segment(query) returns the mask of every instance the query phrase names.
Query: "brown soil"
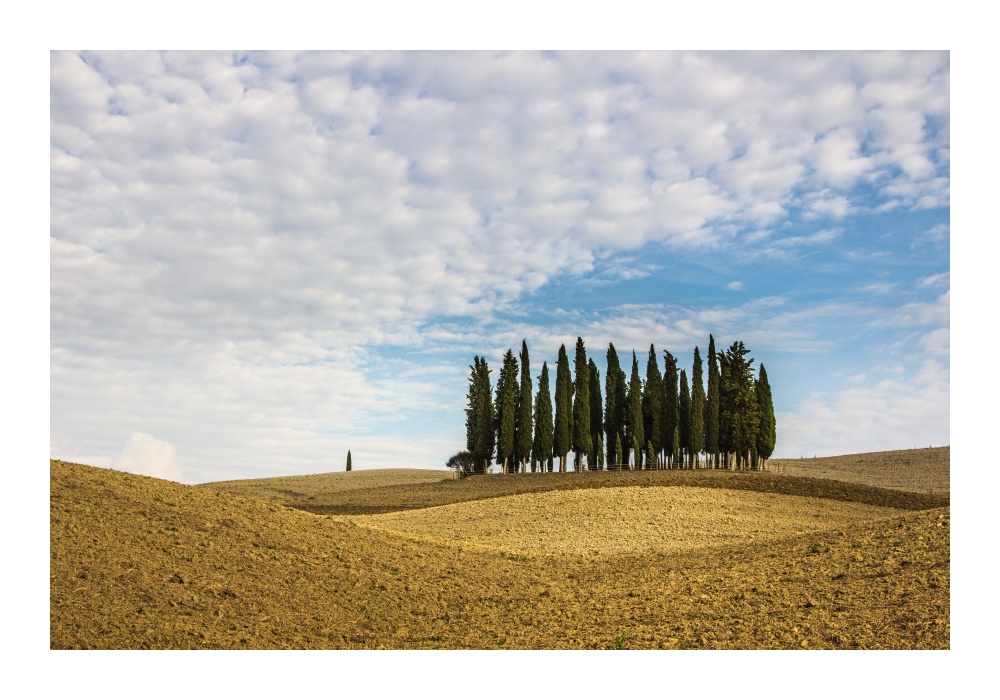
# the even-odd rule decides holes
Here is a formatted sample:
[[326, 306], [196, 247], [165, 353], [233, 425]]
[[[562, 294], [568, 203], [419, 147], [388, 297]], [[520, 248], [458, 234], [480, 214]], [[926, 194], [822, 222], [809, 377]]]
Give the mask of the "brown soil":
[[[644, 471], [516, 474], [508, 475], [479, 475], [459, 480], [454, 479], [403, 486], [389, 486], [353, 491], [302, 493], [273, 501], [321, 515], [358, 515], [394, 512], [521, 494], [615, 487], [647, 487], [680, 486], [745, 490], [831, 499], [905, 509], [921, 509], [949, 505], [948, 495], [919, 494], [873, 487], [858, 483], [781, 475], [771, 472], [731, 472], [723, 470], [665, 471]], [[226, 484], [200, 487], [229, 490]]]
[[[511, 547], [489, 537], [463, 535], [460, 541], [356, 526], [346, 517], [323, 517], [205, 486], [192, 487], [130, 474], [51, 461], [50, 640], [51, 648], [717, 648], [950, 648], [950, 511], [946, 499], [772, 474], [728, 474], [710, 484], [742, 518], [754, 510], [751, 498], [807, 495], [807, 482], [846, 506], [863, 508], [860, 521], [829, 514], [813, 532], [793, 529], [759, 541], [724, 540], [680, 550], [642, 547], [579, 553]], [[662, 490], [684, 498], [686, 489], [652, 489], [631, 493], [654, 523]], [[539, 489], [529, 498], [556, 499], [572, 496], [567, 487]], [[537, 478], [574, 479], [587, 489], [599, 485], [586, 474], [546, 475]], [[481, 478], [481, 483], [530, 483], [531, 475]], [[547, 518], [572, 522], [574, 510], [553, 504]], [[387, 506], [386, 488], [356, 490], [356, 495], [384, 492], [364, 507]], [[540, 529], [540, 522], [512, 517], [507, 527]], [[663, 527], [665, 538], [686, 526], [679, 521]], [[596, 491], [576, 495], [596, 502], [605, 496]], [[618, 475], [642, 481], [659, 473]], [[445, 483], [409, 486], [419, 493]], [[906, 509], [898, 513], [878, 511], [870, 506]], [[674, 486], [704, 486], [681, 479]], [[809, 519], [812, 502], [799, 517]], [[426, 496], [410, 496], [408, 506]], [[482, 527], [472, 518], [465, 527]]]
[[476, 545], [484, 543], [504, 551], [535, 554], [555, 553], [587, 556], [651, 552], [672, 552], [716, 546], [741, 546], [838, 528], [857, 522], [901, 515], [906, 511], [835, 500], [713, 488], [677, 487], [655, 487], [645, 488], [611, 487], [516, 495], [431, 508], [376, 515], [351, 517], [356, 524], [380, 530]]
[[780, 474], [836, 480], [910, 492], [943, 495], [950, 495], [950, 446], [945, 447], [848, 455], [835, 457], [789, 460], [770, 460], [767, 464], [767, 470]]
[[213, 482], [202, 485], [209, 488], [291, 506], [307, 506], [312, 502], [330, 495], [389, 486], [406, 487], [417, 484], [438, 482], [456, 478], [453, 471], [414, 469], [372, 469], [347, 472], [336, 472], [306, 475]]

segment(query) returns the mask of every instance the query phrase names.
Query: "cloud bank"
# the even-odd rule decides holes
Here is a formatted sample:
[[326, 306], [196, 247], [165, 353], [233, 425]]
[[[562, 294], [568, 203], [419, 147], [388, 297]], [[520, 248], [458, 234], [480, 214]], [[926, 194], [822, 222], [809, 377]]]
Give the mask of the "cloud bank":
[[[129, 434], [170, 435], [184, 456], [185, 474], [196, 480], [266, 470], [320, 470], [339, 467], [342, 452], [362, 446], [380, 463], [437, 466], [461, 443], [465, 364], [513, 332], [553, 341], [565, 333], [548, 314], [558, 308], [574, 313], [573, 296], [558, 296], [566, 280], [623, 290], [650, 313], [631, 310], [620, 298], [583, 315], [595, 355], [602, 341], [684, 343], [722, 329], [772, 348], [783, 337], [808, 352], [831, 344], [824, 330], [798, 331], [794, 319], [835, 317], [858, 304], [839, 295], [775, 304], [776, 294], [739, 269], [713, 284], [731, 295], [727, 303], [687, 299], [664, 305], [665, 290], [649, 286], [677, 276], [677, 263], [722, 251], [748, 260], [765, 255], [795, 265], [815, 251], [857, 246], [854, 221], [882, 212], [946, 211], [949, 200], [949, 59], [946, 53], [409, 52], [405, 53], [53, 52], [51, 56], [50, 237], [52, 440], [53, 456], [114, 455]], [[947, 275], [947, 252], [924, 275]], [[896, 300], [919, 316], [923, 296]], [[920, 230], [938, 241], [949, 234], [937, 224]], [[946, 347], [938, 334], [926, 346], [936, 356]], [[546, 313], [516, 324], [541, 305]]]

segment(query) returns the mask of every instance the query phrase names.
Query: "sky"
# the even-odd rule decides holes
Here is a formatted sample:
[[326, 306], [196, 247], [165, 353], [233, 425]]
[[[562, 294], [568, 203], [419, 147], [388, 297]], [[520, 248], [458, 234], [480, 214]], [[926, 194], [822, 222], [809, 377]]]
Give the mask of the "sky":
[[472, 356], [485, 355], [497, 378], [502, 353], [527, 341], [533, 377], [580, 336], [604, 377], [607, 344], [613, 342], [625, 366], [633, 349], [643, 377], [650, 345], [677, 356], [689, 375], [695, 345], [705, 354], [711, 333], [720, 349], [740, 339], [767, 369], [777, 419], [776, 457], [808, 457], [950, 444], [950, 57], [948, 52], [151, 52], [52, 52], [50, 56], [50, 457], [191, 483], [342, 470], [350, 449], [354, 469], [394, 467], [439, 468], [465, 444], [464, 411]]

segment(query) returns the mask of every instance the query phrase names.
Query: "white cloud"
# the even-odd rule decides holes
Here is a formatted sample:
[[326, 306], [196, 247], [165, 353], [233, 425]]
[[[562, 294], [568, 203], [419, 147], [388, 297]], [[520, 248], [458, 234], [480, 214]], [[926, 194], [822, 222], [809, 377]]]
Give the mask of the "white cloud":
[[836, 455], [850, 453], [945, 445], [950, 444], [950, 384], [948, 368], [930, 359], [915, 370], [905, 371], [899, 367], [881, 372], [882, 378], [869, 377], [867, 384], [829, 393], [815, 394], [799, 403], [792, 411], [777, 412], [777, 442], [775, 456], [789, 458]]
[[943, 273], [939, 273], [919, 280], [917, 286], [921, 288], [933, 287], [950, 283], [950, 272]]
[[[655, 243], [683, 253], [724, 245], [750, 229], [740, 241], [772, 251], [833, 241], [836, 231], [764, 240], [797, 210], [841, 218], [855, 212], [852, 187], [871, 180], [884, 197], [906, 206], [947, 205], [946, 130], [916, 126], [948, 117], [947, 54], [902, 54], [891, 59], [851, 53], [448, 53], [52, 53], [50, 73], [50, 273], [52, 445], [76, 454], [116, 454], [122, 432], [172, 434], [185, 459], [185, 475], [202, 475], [221, 464], [316, 463], [366, 426], [431, 412], [451, 395], [419, 381], [379, 376], [380, 348], [466, 347], [480, 324], [512, 309], [553, 280], [581, 274], [638, 280], [655, 270], [646, 263], [616, 268], [604, 257]], [[635, 320], [635, 338], [685, 341], [714, 327], [690, 313], [665, 320], [624, 312], [616, 321]], [[775, 316], [769, 329], [806, 344], [814, 342]], [[400, 440], [397, 461], [419, 453]]]
[[726, 285], [726, 289], [732, 291], [738, 291], [742, 290], [744, 286], [743, 282], [739, 281], [732, 281]]
[[177, 461], [177, 456], [175, 446], [169, 442], [157, 439], [150, 434], [137, 432], [132, 434], [125, 442], [121, 453], [114, 464], [117, 469], [129, 472], [178, 482], [181, 478], [182, 471]]

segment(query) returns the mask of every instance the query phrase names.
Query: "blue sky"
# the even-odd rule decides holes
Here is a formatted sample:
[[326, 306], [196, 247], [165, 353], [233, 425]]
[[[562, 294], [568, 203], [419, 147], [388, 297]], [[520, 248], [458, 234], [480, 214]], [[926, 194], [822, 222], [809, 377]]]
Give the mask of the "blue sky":
[[398, 466], [436, 468], [464, 445], [465, 390], [473, 354], [485, 354], [495, 369], [503, 352], [527, 338], [534, 374], [580, 335], [603, 373], [608, 341], [623, 355], [635, 348], [643, 375], [650, 342], [690, 365], [693, 348], [742, 340], [768, 369], [778, 419], [777, 457], [825, 455], [950, 444], [950, 61], [948, 52], [536, 52], [156, 53], [53, 52], [50, 70], [50, 453], [54, 457], [190, 482], [339, 470], [350, 448], [355, 468]]

